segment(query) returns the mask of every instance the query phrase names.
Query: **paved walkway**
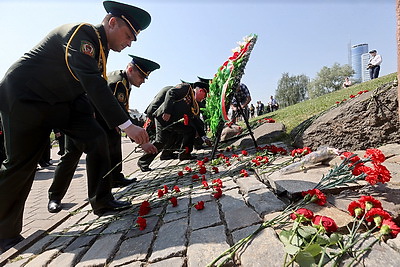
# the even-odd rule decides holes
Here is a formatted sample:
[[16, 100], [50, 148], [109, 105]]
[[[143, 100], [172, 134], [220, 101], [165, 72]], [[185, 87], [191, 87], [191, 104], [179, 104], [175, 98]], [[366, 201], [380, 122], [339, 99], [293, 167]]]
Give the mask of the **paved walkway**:
[[[295, 182], [289, 182], [292, 186], [290, 195], [277, 194], [287, 182], [270, 180], [266, 175], [249, 172], [249, 177], [240, 177], [240, 171], [245, 168], [245, 161], [231, 160], [231, 166], [219, 167], [218, 174], [208, 165], [204, 178], [211, 184], [212, 179], [220, 178], [223, 183], [223, 196], [218, 199], [214, 198], [212, 190], [204, 188], [201, 182], [202, 175], [195, 162], [172, 160], [165, 161], [155, 160], [152, 165], [153, 171], [146, 173], [139, 172], [135, 164], [140, 154], [134, 153], [129, 155], [123, 166], [125, 175], [138, 178], [139, 182], [132, 186], [115, 189], [115, 194], [118, 198], [131, 200], [134, 205], [131, 209], [114, 214], [98, 217], [92, 213], [86, 199], [86, 179], [84, 158], [79, 166], [60, 213], [54, 215], [47, 212], [47, 191], [51, 182], [54, 167], [37, 172], [33, 188], [26, 205], [23, 235], [27, 239], [0, 256], [0, 265], [11, 266], [171, 266], [205, 266], [240, 239], [252, 233], [264, 221], [270, 219], [285, 208], [295, 193]], [[284, 255], [283, 244], [278, 240], [275, 229], [267, 228], [260, 233], [233, 261], [229, 261], [225, 266], [282, 266]], [[377, 260], [387, 266], [398, 266], [400, 255], [398, 251], [400, 244], [399, 238], [392, 240], [389, 246], [384, 243], [368, 257], [366, 266], [373, 266]], [[310, 209], [318, 210], [321, 215], [335, 216], [339, 227], [345, 227], [350, 220], [344, 210], [351, 199], [349, 195], [341, 198], [332, 193], [330, 203], [323, 209], [310, 205]], [[140, 231], [136, 225], [140, 205], [145, 200], [149, 200], [152, 209], [146, 217], [147, 227]], [[182, 192], [176, 193], [178, 205], [174, 207], [166, 197], [158, 198], [158, 191], [167, 186], [170, 193], [175, 184]], [[394, 175], [391, 186], [393, 195], [399, 194], [400, 179], [398, 173], [398, 160], [392, 165]], [[125, 139], [123, 145], [124, 154], [128, 155], [136, 146]], [[386, 202], [392, 204], [390, 212], [398, 214], [398, 203], [387, 198]], [[199, 159], [210, 155], [210, 150], [202, 150], [197, 152]], [[202, 200], [206, 207], [202, 210], [195, 210], [194, 205]], [[53, 155], [53, 163], [57, 165], [58, 157], [54, 150]], [[254, 155], [255, 151], [248, 148], [249, 155]], [[192, 172], [187, 171], [184, 167], [190, 167]], [[200, 175], [199, 179], [195, 179], [194, 174]], [[178, 175], [179, 170], [183, 172], [183, 176]]]

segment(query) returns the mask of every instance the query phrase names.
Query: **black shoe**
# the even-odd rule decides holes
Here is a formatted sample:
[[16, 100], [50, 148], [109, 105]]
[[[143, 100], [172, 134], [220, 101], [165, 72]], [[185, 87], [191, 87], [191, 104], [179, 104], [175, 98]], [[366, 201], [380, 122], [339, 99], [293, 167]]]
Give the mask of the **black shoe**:
[[138, 162], [137, 164], [141, 171], [144, 172], [148, 172], [153, 170], [148, 166], [144, 166]]
[[12, 238], [0, 239], [0, 254], [4, 253], [6, 251], [12, 247], [13, 247], [24, 239], [21, 235], [17, 235], [19, 236]]
[[160, 156], [160, 160], [165, 160], [178, 159], [178, 155], [174, 153], [162, 153]]
[[110, 212], [124, 210], [129, 208], [133, 206], [132, 205], [131, 202], [125, 201], [121, 201], [113, 199], [114, 200], [110, 200], [103, 203], [101, 202], [99, 203], [98, 201], [97, 203], [92, 205], [94, 214], [100, 216], [107, 212]]
[[189, 153], [180, 153], [179, 155], [179, 159], [180, 161], [187, 160], [192, 160], [197, 159], [197, 157]]
[[59, 213], [57, 212], [61, 211], [62, 207], [61, 205], [61, 201], [55, 200], [49, 200], [49, 202], [47, 208], [50, 213]]
[[44, 168], [48, 167], [52, 165], [52, 163], [48, 162], [40, 162], [39, 165], [43, 168]]
[[136, 182], [137, 182], [137, 179], [135, 178], [129, 179], [125, 178], [123, 174], [121, 172], [117, 177], [113, 177], [113, 182], [112, 180], [113, 187], [124, 187]]

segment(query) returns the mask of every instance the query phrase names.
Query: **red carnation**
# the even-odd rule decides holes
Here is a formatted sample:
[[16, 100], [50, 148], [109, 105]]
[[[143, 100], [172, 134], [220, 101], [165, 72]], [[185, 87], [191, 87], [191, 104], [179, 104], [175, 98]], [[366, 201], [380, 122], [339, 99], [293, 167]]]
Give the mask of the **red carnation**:
[[249, 176], [248, 172], [244, 169], [243, 168], [240, 172], [240, 175], [244, 177], [248, 177]]
[[198, 201], [197, 204], [194, 205], [194, 206], [197, 210], [201, 210], [204, 209], [204, 201]]
[[163, 197], [164, 193], [163, 190], [159, 189], [158, 192], [158, 196], [159, 198]]
[[183, 171], [179, 171], [178, 174], [178, 176], [183, 176], [184, 175]]
[[374, 167], [375, 167], [375, 171], [377, 174], [377, 180], [383, 184], [390, 181], [391, 177], [391, 174], [389, 170], [384, 166], [379, 164], [375, 164]]
[[175, 197], [170, 198], [169, 200], [172, 204], [173, 207], [176, 207], [178, 205], [177, 200], [177, 198]]
[[139, 209], [139, 215], [142, 216], [147, 215], [150, 211], [151, 210], [150, 203], [147, 201], [143, 201]]
[[326, 204], [326, 196], [318, 189], [314, 189], [310, 190], [302, 192], [302, 196], [306, 199], [310, 198], [308, 199], [312, 202], [314, 202], [318, 205], [322, 206]]
[[213, 197], [217, 199], [219, 199], [222, 195], [222, 189], [220, 187], [216, 187], [216, 189], [215, 187], [216, 193], [213, 194]]
[[389, 219], [391, 218], [390, 214], [383, 210], [384, 209], [377, 208], [373, 208], [367, 212], [365, 216], [365, 220], [368, 222], [370, 222], [374, 221], [376, 225], [376, 226], [380, 227], [383, 220], [385, 219]]
[[361, 196], [359, 200], [360, 205], [361, 203], [361, 208], [362, 208], [367, 211], [372, 210], [370, 209], [375, 208], [382, 209], [382, 205], [380, 201], [371, 196]]
[[397, 236], [400, 231], [400, 227], [395, 224], [391, 219], [384, 219], [381, 226], [380, 233], [385, 234], [389, 234], [394, 238]]
[[209, 185], [208, 185], [207, 181], [202, 181], [202, 183], [205, 189], [209, 189]]
[[219, 171], [218, 167], [214, 167], [216, 166], [212, 167], [212, 169], [215, 173], [219, 173]]
[[199, 177], [196, 173], [195, 175], [192, 175], [192, 179], [196, 180], [200, 178]]
[[245, 150], [242, 150], [241, 152], [243, 156], [247, 156], [248, 154], [249, 153]]
[[139, 231], [140, 229], [141, 231], [145, 229], [147, 225], [146, 220], [145, 218], [139, 217], [138, 217], [136, 222], [139, 227]]
[[298, 222], [302, 222], [311, 220], [314, 216], [314, 215], [312, 211], [305, 208], [300, 208], [291, 214], [290, 217], [293, 220], [297, 220]]
[[385, 161], [385, 157], [383, 153], [378, 149], [367, 149], [365, 154], [364, 157], [369, 158], [370, 158], [373, 163], [378, 164], [379, 164]]
[[184, 121], [184, 125], [187, 125], [185, 126], [189, 125], [189, 118], [187, 114], [185, 114], [183, 115]]
[[176, 184], [173, 188], [174, 191], [178, 193], [179, 192], [181, 192], [179, 187], [178, 187]]
[[168, 193], [169, 191], [167, 185], [165, 185], [163, 186], [164, 190], [164, 193]]
[[351, 162], [355, 163], [359, 161], [360, 159], [357, 155], [351, 152], [344, 152], [342, 153], [341, 154], [341, 159], [344, 160], [342, 159], [346, 158], [350, 159]]
[[203, 165], [202, 167], [200, 167], [199, 172], [200, 174], [204, 174], [208, 171], [207, 170]]
[[192, 169], [189, 167], [187, 166], [183, 169], [188, 172], [192, 172]]
[[324, 228], [328, 233], [337, 231], [337, 227], [338, 228], [334, 220], [328, 217], [324, 216], [316, 215], [312, 220], [313, 225], [320, 226], [324, 227]]
[[217, 185], [217, 187], [221, 187], [222, 188], [223, 187], [223, 183], [221, 179], [217, 178], [219, 179], [216, 179], [212, 180], [212, 183]]
[[364, 209], [361, 205], [361, 203], [357, 201], [352, 201], [348, 206], [348, 210], [351, 215], [351, 216], [359, 218], [364, 214]]

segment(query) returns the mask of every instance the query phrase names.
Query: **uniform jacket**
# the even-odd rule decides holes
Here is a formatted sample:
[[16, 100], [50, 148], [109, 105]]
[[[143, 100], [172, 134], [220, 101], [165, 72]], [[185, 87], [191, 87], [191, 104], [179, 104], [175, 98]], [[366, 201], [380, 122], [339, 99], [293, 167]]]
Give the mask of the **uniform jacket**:
[[[127, 115], [116, 100], [102, 75], [104, 70], [103, 61], [108, 57], [108, 48], [106, 34], [103, 26], [99, 25], [95, 27], [85, 24], [76, 31], [79, 24], [69, 24], [58, 27], [48, 34], [40, 43], [11, 66], [4, 78], [0, 83], [0, 110], [4, 112], [11, 112], [16, 100], [27, 102], [43, 101], [53, 105], [57, 103], [73, 102], [86, 94], [89, 99], [105, 119], [110, 128], [120, 125], [129, 119]], [[105, 58], [100, 57], [102, 45]], [[68, 44], [68, 52], [66, 50]]]
[[[183, 118], [185, 114], [188, 115], [190, 123], [196, 130], [200, 136], [205, 136], [204, 127], [203, 123], [199, 117], [199, 107], [197, 102], [194, 98], [194, 92], [191, 86], [185, 82], [174, 87], [168, 89], [163, 88], [161, 92], [166, 91], [164, 100], [158, 107], [152, 115], [165, 127]], [[171, 115], [171, 119], [167, 122], [162, 119], [162, 115], [166, 113]]]
[[165, 97], [169, 89], [173, 88], [173, 86], [166, 86], [157, 94], [153, 100], [148, 106], [145, 111], [145, 113], [149, 118], [153, 118], [153, 115], [154, 113], [160, 106], [164, 101], [165, 99]]

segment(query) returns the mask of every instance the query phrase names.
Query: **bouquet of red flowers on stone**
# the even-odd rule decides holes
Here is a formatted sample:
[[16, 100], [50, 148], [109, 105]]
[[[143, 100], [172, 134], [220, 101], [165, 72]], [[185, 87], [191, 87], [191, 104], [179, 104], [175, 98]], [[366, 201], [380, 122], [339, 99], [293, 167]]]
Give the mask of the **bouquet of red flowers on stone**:
[[[326, 202], [326, 198], [322, 191], [345, 185], [361, 180], [364, 180], [375, 186], [376, 183], [385, 183], [391, 180], [391, 174], [382, 163], [386, 160], [384, 155], [379, 149], [367, 149], [363, 158], [358, 157], [356, 154], [345, 152], [341, 153], [342, 162], [330, 170], [327, 174], [322, 177], [320, 181], [313, 189], [303, 192], [303, 199], [286, 207], [280, 214], [269, 220], [261, 224], [253, 233], [239, 241], [212, 261], [208, 266], [212, 266], [221, 259], [225, 257], [220, 266], [224, 265], [236, 252], [265, 228], [288, 222], [288, 214], [298, 210], [308, 204], [314, 202], [319, 205], [324, 205]], [[361, 238], [356, 235], [361, 223], [360, 222], [358, 228], [350, 229], [350, 243], [346, 243], [340, 252], [325, 259], [325, 253], [320, 252], [321, 244], [310, 244], [311, 240], [316, 240], [322, 233], [317, 228], [317, 233], [309, 227], [304, 228], [310, 230], [303, 235], [315, 233], [316, 238], [304, 241], [305, 247], [299, 246], [293, 249], [293, 245], [290, 241], [287, 252], [291, 257], [291, 261], [298, 261], [306, 255], [308, 255], [304, 261], [314, 261], [314, 256], [319, 255], [321, 267], [327, 259], [330, 260], [339, 258], [348, 253], [355, 245], [354, 240]], [[387, 215], [383, 210], [369, 210], [363, 215], [371, 221], [382, 220], [380, 235], [397, 235], [399, 229]], [[312, 221], [314, 225], [322, 225], [327, 232], [334, 228], [334, 223], [325, 217], [318, 217]], [[324, 245], [333, 245], [337, 243], [337, 237], [331, 240], [330, 238], [321, 238], [328, 242]], [[355, 260], [366, 251], [362, 249], [357, 255], [353, 255]], [[362, 236], [364, 238], [374, 230], [371, 230]], [[325, 226], [332, 225], [333, 228], [326, 229]], [[298, 234], [294, 230], [289, 235]], [[360, 210], [357, 209], [357, 214], [360, 215]], [[369, 217], [365, 216], [369, 211]], [[373, 166], [366, 166], [367, 163]], [[300, 214], [300, 218], [305, 215]]]
[[299, 208], [289, 216], [294, 222], [292, 228], [289, 230], [282, 230], [278, 236], [285, 247], [285, 253], [284, 266], [288, 266], [295, 262], [296, 262], [301, 266], [311, 266], [316, 264], [324, 253], [327, 247], [335, 246], [340, 241], [340, 235], [336, 233], [338, 227], [333, 219], [325, 216], [315, 215], [312, 211], [305, 208]]

